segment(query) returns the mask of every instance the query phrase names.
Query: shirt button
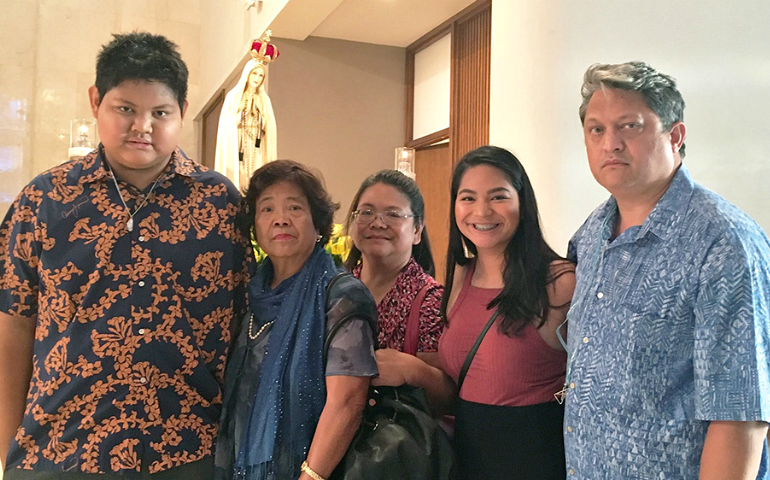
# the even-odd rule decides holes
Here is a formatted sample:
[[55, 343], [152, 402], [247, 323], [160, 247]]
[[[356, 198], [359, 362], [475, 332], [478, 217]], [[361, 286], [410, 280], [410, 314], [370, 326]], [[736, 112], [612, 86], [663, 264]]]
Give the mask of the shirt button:
[[587, 343], [589, 342], [589, 338], [588, 337], [584, 337], [583, 339], [583, 343]]
[[573, 428], [570, 426], [568, 426], [567, 429], [568, 432], [571, 433], [573, 432]]
[[140, 242], [144, 242], [145, 241], [145, 237], [143, 236], [139, 236], [138, 239]]
[[576, 388], [575, 387], [575, 383], [573, 382], [574, 383], [570, 383], [569, 387], [572, 389]]
[[143, 376], [140, 380], [141, 385], [142, 384], [146, 384], [147, 383], [147, 379], [144, 377]]
[[569, 469], [569, 472], [568, 470], [569, 475], [574, 475], [575, 471], [574, 473], [574, 469]]
[[144, 287], [145, 286], [145, 282], [143, 281], [139, 281], [138, 284], [140, 287]]
[[604, 296], [603, 292], [598, 292], [597, 294], [597, 298], [602, 299]]
[[142, 328], [143, 329], [139, 329], [138, 332], [141, 336], [142, 335], [146, 332], [146, 330]]

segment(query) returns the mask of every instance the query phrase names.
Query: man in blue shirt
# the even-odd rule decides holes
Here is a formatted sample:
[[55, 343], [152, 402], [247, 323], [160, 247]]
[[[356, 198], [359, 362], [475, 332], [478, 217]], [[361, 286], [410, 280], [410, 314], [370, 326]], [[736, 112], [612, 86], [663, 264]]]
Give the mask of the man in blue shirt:
[[567, 469], [570, 478], [598, 479], [768, 479], [766, 436], [770, 413], [770, 241], [755, 221], [722, 198], [694, 182], [682, 162], [686, 130], [683, 119], [684, 102], [674, 80], [641, 62], [591, 66], [585, 74], [580, 111], [590, 169], [596, 180], [612, 194], [590, 216], [570, 241], [569, 258], [577, 263], [577, 284], [569, 315], [567, 399], [564, 427]]

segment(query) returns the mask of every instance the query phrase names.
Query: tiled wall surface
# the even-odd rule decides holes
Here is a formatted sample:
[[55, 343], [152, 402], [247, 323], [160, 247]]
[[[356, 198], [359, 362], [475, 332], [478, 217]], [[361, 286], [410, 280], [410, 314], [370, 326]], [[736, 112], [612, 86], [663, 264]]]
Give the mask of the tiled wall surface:
[[190, 104], [180, 144], [188, 154], [195, 154], [193, 116], [199, 108], [201, 0], [1, 0], [0, 29], [0, 211], [3, 216], [20, 189], [37, 174], [66, 160], [69, 143], [69, 125], [73, 118], [92, 118], [86, 92], [93, 83], [95, 59], [101, 45], [109, 41], [112, 33], [140, 30], [163, 34], [178, 44], [190, 71], [189, 100]]

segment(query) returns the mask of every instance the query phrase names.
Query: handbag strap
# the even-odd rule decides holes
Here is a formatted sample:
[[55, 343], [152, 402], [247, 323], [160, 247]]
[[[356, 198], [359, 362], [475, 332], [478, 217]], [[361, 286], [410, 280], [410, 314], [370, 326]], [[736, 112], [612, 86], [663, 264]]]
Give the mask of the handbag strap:
[[462, 367], [458, 379], [457, 388], [458, 394], [461, 389], [468, 371], [478, 349], [486, 334], [493, 324], [498, 314], [496, 310], [492, 315], [483, 329], [480, 333], [476, 341], [469, 352]]
[[410, 313], [407, 322], [405, 332], [405, 336], [403, 348], [403, 352], [415, 356], [418, 350], [419, 338], [420, 310], [428, 289], [431, 284], [427, 282], [419, 291], [412, 303], [410, 309]]

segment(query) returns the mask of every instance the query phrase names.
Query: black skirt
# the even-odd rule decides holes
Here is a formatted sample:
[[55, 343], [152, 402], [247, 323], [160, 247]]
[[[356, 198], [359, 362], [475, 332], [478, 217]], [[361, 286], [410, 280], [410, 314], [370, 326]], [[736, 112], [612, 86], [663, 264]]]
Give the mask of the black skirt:
[[457, 406], [455, 424], [455, 446], [459, 459], [462, 480], [565, 480], [566, 474], [563, 434], [563, 422], [564, 406], [554, 402], [519, 407], [497, 406], [470, 402], [460, 399]]

